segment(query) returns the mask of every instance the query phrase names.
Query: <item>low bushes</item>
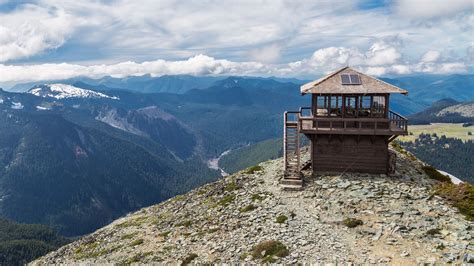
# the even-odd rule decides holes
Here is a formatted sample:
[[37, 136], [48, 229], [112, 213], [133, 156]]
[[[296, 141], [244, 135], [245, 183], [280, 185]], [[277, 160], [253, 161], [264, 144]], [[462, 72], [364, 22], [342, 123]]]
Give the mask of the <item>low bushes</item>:
[[252, 248], [252, 257], [255, 259], [262, 259], [263, 262], [266, 262], [271, 263], [275, 261], [275, 257], [285, 257], [289, 255], [289, 251], [285, 245], [279, 241], [273, 240], [269, 240], [260, 243]]

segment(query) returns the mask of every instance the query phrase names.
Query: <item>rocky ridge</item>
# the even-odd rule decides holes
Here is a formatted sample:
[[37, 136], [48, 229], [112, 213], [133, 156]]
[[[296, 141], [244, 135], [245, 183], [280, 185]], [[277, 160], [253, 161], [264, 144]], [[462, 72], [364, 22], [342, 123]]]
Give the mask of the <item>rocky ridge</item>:
[[[31, 264], [108, 263], [177, 263], [262, 262], [261, 256], [266, 262], [291, 263], [319, 262], [326, 263], [386, 264], [411, 265], [426, 263], [458, 263], [474, 261], [473, 230], [474, 223], [466, 220], [456, 209], [443, 199], [432, 194], [431, 189], [436, 181], [429, 179], [421, 169], [422, 162], [397, 152], [397, 170], [395, 176], [346, 173], [311, 176], [309, 172], [305, 172], [305, 189], [297, 192], [282, 191], [278, 183], [282, 175], [283, 162], [281, 158], [263, 163], [256, 167], [242, 171], [161, 203], [130, 214], [105, 227], [37, 260]], [[268, 240], [280, 241], [288, 251], [285, 257], [272, 256], [264, 251], [260, 254], [255, 254], [254, 247]]]

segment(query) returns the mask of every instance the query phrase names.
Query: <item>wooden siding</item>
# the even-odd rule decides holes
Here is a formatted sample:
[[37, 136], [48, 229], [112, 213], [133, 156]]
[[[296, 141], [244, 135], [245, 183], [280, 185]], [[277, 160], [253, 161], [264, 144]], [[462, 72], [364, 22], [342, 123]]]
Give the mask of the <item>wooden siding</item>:
[[387, 173], [388, 159], [388, 151], [387, 136], [361, 136], [341, 135], [337, 136], [333, 135], [312, 135], [307, 136], [312, 139], [312, 169], [316, 172], [320, 171], [337, 172], [353, 172], [376, 173]]

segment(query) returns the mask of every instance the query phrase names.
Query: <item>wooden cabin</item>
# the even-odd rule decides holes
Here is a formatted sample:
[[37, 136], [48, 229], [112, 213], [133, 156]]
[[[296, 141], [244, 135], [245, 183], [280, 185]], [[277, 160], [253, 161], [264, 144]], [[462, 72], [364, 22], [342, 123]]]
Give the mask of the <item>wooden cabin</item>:
[[[407, 91], [365, 74], [349, 67], [344, 67], [329, 75], [301, 86], [301, 95], [311, 94], [311, 107], [301, 107], [299, 111], [284, 112], [284, 143], [285, 175], [281, 183], [287, 187], [302, 187], [301, 168], [311, 167], [313, 173], [320, 172], [334, 172], [339, 173], [350, 172], [381, 173], [388, 174], [394, 171], [395, 154], [389, 153], [388, 144], [399, 135], [407, 135], [407, 119], [389, 109], [390, 94], [397, 93], [406, 95]], [[300, 153], [300, 137], [303, 133], [310, 141], [311, 162], [301, 162]]]

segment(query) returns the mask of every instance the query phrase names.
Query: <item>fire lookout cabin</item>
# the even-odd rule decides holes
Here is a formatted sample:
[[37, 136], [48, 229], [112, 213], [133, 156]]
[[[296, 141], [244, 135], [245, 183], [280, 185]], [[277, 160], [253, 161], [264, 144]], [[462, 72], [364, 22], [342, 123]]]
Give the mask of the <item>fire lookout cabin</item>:
[[[301, 107], [299, 111], [288, 111], [284, 113], [284, 177], [281, 183], [285, 188], [297, 188], [302, 186], [301, 168], [311, 167], [313, 173], [322, 172], [335, 172], [339, 173], [348, 172], [380, 173], [388, 174], [394, 171], [395, 163], [395, 154], [390, 153], [387, 145], [399, 135], [407, 135], [407, 119], [389, 109], [389, 102], [390, 94], [397, 93], [407, 95], [407, 91], [370, 76], [359, 72], [349, 67], [345, 67], [318, 80], [302, 85], [301, 90], [302, 95], [311, 94], [311, 107]], [[311, 142], [310, 149], [311, 161], [303, 165], [300, 156], [300, 137], [303, 133]]]

